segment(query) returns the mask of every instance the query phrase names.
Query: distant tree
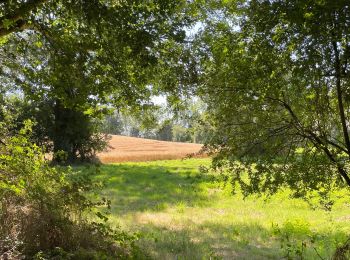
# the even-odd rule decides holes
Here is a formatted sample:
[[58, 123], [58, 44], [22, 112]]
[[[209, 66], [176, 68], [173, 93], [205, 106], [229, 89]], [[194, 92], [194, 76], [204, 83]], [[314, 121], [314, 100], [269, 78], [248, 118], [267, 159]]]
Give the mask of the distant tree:
[[140, 137], [140, 129], [136, 127], [132, 126], [134, 127], [131, 127], [130, 134], [130, 136], [135, 137]]
[[172, 119], [174, 124], [173, 130], [174, 140], [183, 140], [184, 142], [203, 143], [210, 139], [210, 135], [211, 129], [207, 122], [206, 115], [206, 105], [197, 97], [195, 98], [188, 98], [183, 100], [183, 104], [181, 109], [177, 110]]
[[191, 142], [192, 140], [191, 134], [189, 133], [189, 129], [181, 125], [175, 124], [172, 128], [172, 137], [173, 141], [180, 142]]
[[[294, 190], [296, 196], [304, 196], [310, 191], [315, 190], [325, 195], [336, 184], [350, 186], [349, 170], [350, 144], [349, 132], [350, 90], [350, 43], [349, 39], [350, 27], [350, 7], [348, 1], [281, 1], [255, 0], [251, 1], [224, 1], [217, 11], [206, 16], [195, 53], [201, 56], [201, 86], [198, 93], [208, 105], [209, 121], [216, 132], [207, 147], [216, 154], [216, 166], [228, 166], [234, 173], [233, 181], [239, 183], [245, 194], [260, 192], [274, 193], [285, 186]], [[248, 180], [243, 178], [242, 162], [248, 171]], [[254, 169], [250, 168], [251, 163], [255, 163]]]
[[103, 121], [102, 132], [107, 134], [120, 135], [124, 132], [124, 130], [122, 118], [120, 114], [116, 112], [110, 115], [107, 115]]
[[157, 131], [156, 136], [157, 134], [157, 139], [165, 141], [172, 141], [173, 139], [173, 131], [172, 133], [173, 126], [171, 120], [165, 120], [160, 126], [160, 127]]

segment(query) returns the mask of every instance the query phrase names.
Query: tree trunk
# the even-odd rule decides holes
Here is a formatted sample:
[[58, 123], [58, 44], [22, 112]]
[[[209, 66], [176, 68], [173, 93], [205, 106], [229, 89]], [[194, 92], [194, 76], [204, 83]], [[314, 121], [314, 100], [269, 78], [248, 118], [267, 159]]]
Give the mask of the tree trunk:
[[[54, 106], [54, 123], [53, 136], [52, 141], [53, 139], [54, 152], [55, 156], [54, 157], [54, 161], [60, 163], [68, 162], [72, 162], [76, 160], [76, 154], [74, 150], [74, 144], [72, 139], [71, 141], [70, 126], [70, 117], [71, 111], [63, 106], [60, 100], [57, 99]], [[60, 152], [64, 152], [64, 155], [60, 156]]]
[[343, 97], [341, 85], [341, 67], [339, 53], [338, 47], [336, 42], [333, 42], [333, 45], [335, 57], [335, 65], [336, 87], [338, 106], [340, 119], [342, 127], [343, 135], [345, 143], [348, 153], [349, 156], [350, 154], [350, 140], [347, 126], [344, 108], [343, 101]]

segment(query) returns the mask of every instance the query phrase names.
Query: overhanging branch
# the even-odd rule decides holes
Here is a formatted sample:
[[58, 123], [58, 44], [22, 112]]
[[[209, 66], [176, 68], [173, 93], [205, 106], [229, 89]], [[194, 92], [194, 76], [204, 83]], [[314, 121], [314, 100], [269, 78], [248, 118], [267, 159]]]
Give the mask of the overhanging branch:
[[19, 7], [9, 14], [5, 15], [0, 18], [0, 38], [14, 32], [23, 30], [29, 27], [29, 23], [26, 19], [29, 14], [38, 7], [42, 4], [48, 1], [49, 0], [28, 0]]

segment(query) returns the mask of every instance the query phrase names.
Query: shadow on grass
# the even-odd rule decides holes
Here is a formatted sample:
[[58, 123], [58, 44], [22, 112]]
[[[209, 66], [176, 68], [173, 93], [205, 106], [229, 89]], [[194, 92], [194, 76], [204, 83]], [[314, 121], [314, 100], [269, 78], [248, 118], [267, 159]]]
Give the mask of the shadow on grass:
[[141, 223], [132, 223], [134, 229], [142, 232], [143, 237], [139, 242], [140, 246], [155, 259], [306, 259], [321, 259], [318, 254], [325, 259], [330, 259], [337, 245], [346, 240], [347, 234], [335, 231], [320, 233], [307, 228], [300, 222], [283, 223], [278, 227], [248, 222], [234, 223], [229, 219], [222, 219], [218, 218], [203, 222], [194, 220], [190, 217], [182, 218], [186, 213], [186, 207], [210, 206], [217, 198], [212, 195], [208, 196], [208, 188], [215, 188], [216, 184], [211, 184], [212, 176], [204, 174], [199, 174], [197, 167], [189, 167], [185, 164], [178, 166], [167, 165], [163, 166], [138, 164], [102, 165], [101, 174], [97, 177], [106, 184], [102, 194], [112, 200], [112, 214], [123, 217], [124, 214], [132, 214], [144, 211], [153, 211], [157, 213], [168, 208], [176, 208], [181, 221], [176, 221], [164, 219], [164, 223], [158, 223], [155, 219], [151, 222], [147, 220]]
[[[276, 241], [270, 237], [271, 241], [269, 246], [263, 246], [259, 240], [262, 233], [267, 234], [267, 237], [269, 232], [260, 227], [252, 226], [241, 226], [210, 224], [206, 224], [179, 230], [169, 229], [152, 225], [145, 225], [142, 230], [145, 235], [140, 242], [141, 247], [143, 247], [156, 259], [250, 259], [281, 259], [283, 254]], [[237, 234], [237, 230], [243, 233], [243, 237]], [[260, 232], [257, 237], [256, 231]]]
[[316, 240], [311, 240], [309, 234], [297, 234], [290, 232], [287, 234], [276, 234], [273, 229], [268, 229], [256, 224], [230, 224], [230, 225], [207, 222], [200, 225], [192, 226], [188, 226], [182, 229], [176, 229], [161, 227], [151, 224], [143, 225], [142, 230], [143, 237], [138, 244], [155, 259], [243, 259], [252, 260], [257, 259], [261, 260], [266, 259], [331, 259], [340, 238], [346, 239], [346, 234], [339, 232], [323, 234], [324, 233], [315, 233]]
[[198, 173], [197, 169], [186, 167], [172, 167], [132, 165], [123, 164], [125, 165], [106, 165], [102, 166], [102, 173], [98, 178], [106, 184], [102, 194], [112, 200], [113, 213], [122, 214], [147, 210], [155, 211], [159, 211], [178, 204], [185, 204], [186, 206], [205, 205], [208, 197], [204, 194], [200, 184], [204, 182], [209, 182], [210, 176], [202, 175]]

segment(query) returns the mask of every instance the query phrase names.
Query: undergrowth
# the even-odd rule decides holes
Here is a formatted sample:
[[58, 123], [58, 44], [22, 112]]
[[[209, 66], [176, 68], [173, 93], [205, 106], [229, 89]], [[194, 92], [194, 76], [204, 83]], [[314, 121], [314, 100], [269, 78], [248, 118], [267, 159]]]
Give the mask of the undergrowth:
[[140, 253], [134, 243], [138, 235], [131, 235], [108, 225], [106, 213], [111, 204], [108, 199], [93, 200], [87, 195], [101, 188], [101, 184], [93, 180], [92, 176], [99, 172], [99, 167], [91, 166], [81, 171], [76, 171], [69, 167], [52, 166], [45, 159], [41, 148], [29, 141], [28, 137], [31, 131], [31, 125], [28, 121], [26, 125], [17, 135], [3, 136], [0, 147], [0, 259], [15, 259], [25, 257], [35, 259], [106, 259], [131, 258]]

